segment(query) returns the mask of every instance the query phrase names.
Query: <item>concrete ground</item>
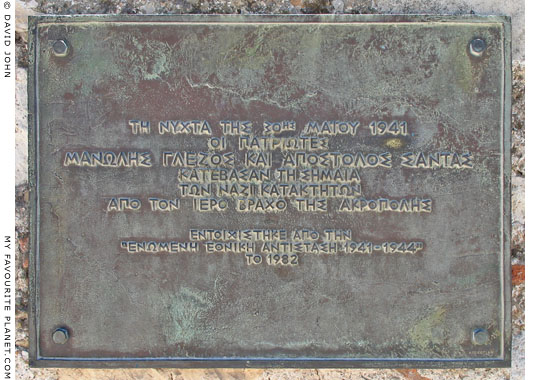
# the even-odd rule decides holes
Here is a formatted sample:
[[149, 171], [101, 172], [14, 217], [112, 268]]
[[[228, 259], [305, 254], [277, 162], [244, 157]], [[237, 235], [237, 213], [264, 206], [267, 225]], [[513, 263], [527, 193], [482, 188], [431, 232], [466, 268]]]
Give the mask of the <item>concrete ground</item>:
[[[17, 379], [142, 379], [176, 380], [201, 379], [311, 379], [324, 380], [343, 379], [420, 380], [453, 379], [467, 380], [478, 379], [524, 379], [524, 356], [525, 330], [524, 301], [525, 295], [524, 268], [525, 260], [524, 239], [525, 213], [524, 208], [525, 178], [524, 146], [525, 140], [524, 117], [525, 62], [524, 57], [524, 0], [510, 2], [503, 0], [265, 0], [261, 1], [247, 0], [79, 0], [17, 1], [17, 13], [16, 38], [17, 44], [16, 103], [16, 179], [17, 285], [17, 333], [16, 337]], [[277, 13], [285, 14], [314, 13], [380, 13], [503, 14], [512, 16], [513, 32], [512, 181], [512, 211], [513, 215], [512, 242], [512, 318], [513, 340], [511, 369], [404, 370], [296, 370], [292, 369], [276, 370], [251, 369], [247, 370], [220, 369], [210, 370], [144, 369], [97, 370], [83, 369], [30, 369], [28, 365], [28, 240], [29, 236], [28, 217], [27, 150], [27, 70], [28, 66], [27, 49], [27, 15], [36, 13], [51, 14], [122, 13], [132, 14], [167, 13]]]

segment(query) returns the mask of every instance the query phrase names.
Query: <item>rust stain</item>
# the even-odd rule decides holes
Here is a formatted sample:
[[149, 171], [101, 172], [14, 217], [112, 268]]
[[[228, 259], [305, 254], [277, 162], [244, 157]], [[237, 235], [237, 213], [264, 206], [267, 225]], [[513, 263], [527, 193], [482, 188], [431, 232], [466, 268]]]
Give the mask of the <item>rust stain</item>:
[[405, 379], [410, 380], [432, 380], [428, 378], [420, 375], [416, 369], [397, 369], [396, 371], [403, 375]]
[[25, 235], [27, 236], [21, 237], [18, 241], [20, 250], [23, 254], [28, 252], [28, 249], [29, 235]]
[[523, 265], [512, 265], [512, 285], [516, 285], [524, 283], [525, 279], [525, 266]]
[[296, 7], [302, 7], [303, 5], [303, 1], [301, 0], [291, 0], [291, 4]]

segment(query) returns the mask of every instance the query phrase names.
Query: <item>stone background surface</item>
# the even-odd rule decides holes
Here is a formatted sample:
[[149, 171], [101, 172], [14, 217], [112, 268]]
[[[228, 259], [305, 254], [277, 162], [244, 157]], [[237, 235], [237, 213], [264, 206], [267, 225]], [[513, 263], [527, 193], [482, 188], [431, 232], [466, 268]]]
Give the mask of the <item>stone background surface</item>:
[[[52, 379], [77, 380], [96, 379], [185, 380], [198, 379], [331, 380], [338, 379], [425, 380], [454, 379], [458, 380], [524, 379], [525, 316], [524, 311], [525, 285], [525, 228], [525, 159], [524, 155], [525, 133], [525, 103], [524, 0], [511, 1], [501, 0], [261, 0], [124, 0], [34, 0], [26, 1], [16, 0], [16, 38], [17, 58], [16, 81], [16, 222], [17, 245], [16, 342], [17, 379]], [[307, 370], [219, 369], [197, 370], [163, 369], [128, 369], [106, 370], [78, 369], [31, 369], [28, 365], [28, 266], [29, 254], [28, 245], [29, 233], [28, 218], [27, 145], [28, 128], [27, 117], [27, 16], [34, 14], [93, 14], [97, 13], [149, 14], [212, 13], [268, 13], [291, 14], [324, 13], [371, 13], [488, 14], [511, 15], [513, 24], [512, 163], [512, 318], [513, 340], [511, 369], [488, 369], [428, 370], [418, 369], [382, 370], [345, 370], [335, 369]]]

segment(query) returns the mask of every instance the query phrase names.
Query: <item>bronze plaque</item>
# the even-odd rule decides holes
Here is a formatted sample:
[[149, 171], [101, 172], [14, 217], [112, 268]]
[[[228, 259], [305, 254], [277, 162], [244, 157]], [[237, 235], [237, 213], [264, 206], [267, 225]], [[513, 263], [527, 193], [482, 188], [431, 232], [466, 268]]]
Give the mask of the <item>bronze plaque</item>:
[[30, 94], [32, 217], [32, 287], [31, 362], [34, 366], [73, 367], [447, 367], [508, 366], [510, 362], [510, 84], [510, 20], [504, 17], [388, 16], [196, 16], [107, 16], [30, 18], [31, 52]]

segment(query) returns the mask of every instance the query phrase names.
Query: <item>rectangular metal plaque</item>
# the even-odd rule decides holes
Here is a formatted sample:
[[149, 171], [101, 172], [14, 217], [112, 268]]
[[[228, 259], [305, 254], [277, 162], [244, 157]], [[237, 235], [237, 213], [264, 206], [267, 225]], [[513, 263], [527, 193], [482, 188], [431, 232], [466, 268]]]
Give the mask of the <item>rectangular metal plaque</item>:
[[32, 193], [31, 330], [31, 365], [60, 367], [455, 367], [508, 366], [510, 362], [510, 66], [510, 23], [507, 17], [349, 15], [345, 16], [140, 16], [41, 17], [30, 18], [30, 173]]

